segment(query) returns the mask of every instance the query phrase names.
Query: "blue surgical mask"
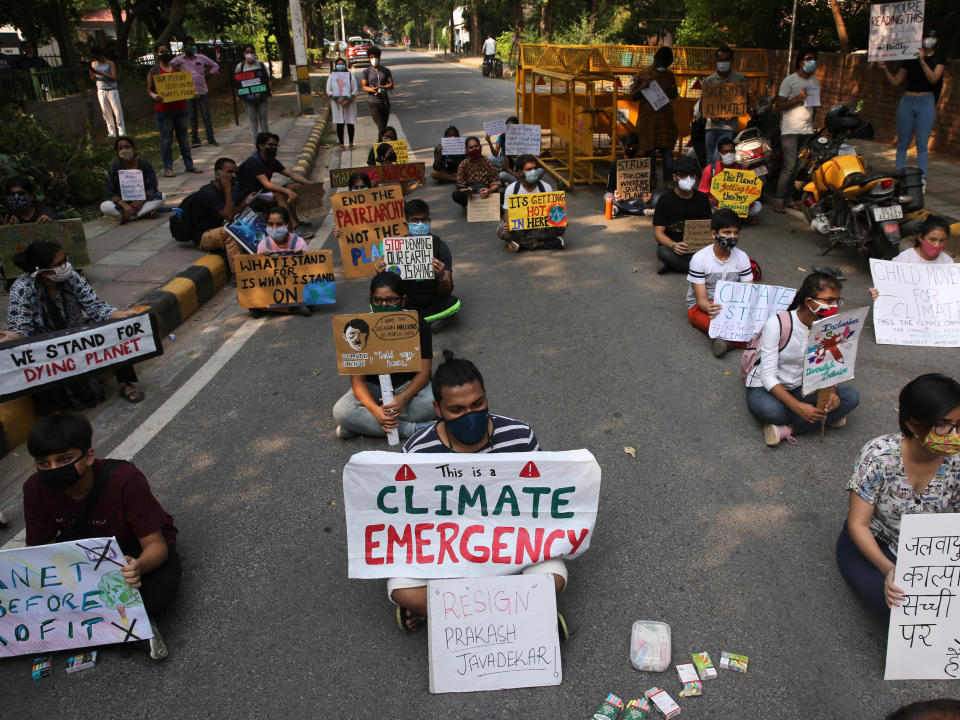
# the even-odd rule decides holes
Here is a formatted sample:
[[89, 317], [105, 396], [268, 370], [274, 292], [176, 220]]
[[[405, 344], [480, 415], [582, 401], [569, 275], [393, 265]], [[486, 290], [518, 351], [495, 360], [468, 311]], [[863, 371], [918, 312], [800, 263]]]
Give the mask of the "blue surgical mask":
[[346, 71], [346, 65], [341, 65], [339, 64], [335, 66], [335, 70], [338, 71]]
[[278, 227], [280, 228], [267, 227], [266, 230], [267, 235], [275, 242], [280, 242], [285, 241], [289, 232], [287, 227]]
[[525, 181], [530, 184], [536, 183], [543, 176], [544, 172], [542, 168], [536, 168], [536, 169], [524, 172]]
[[817, 62], [814, 60], [808, 60], [803, 63], [802, 68], [804, 72], [808, 74], [812, 74], [816, 70], [817, 66]]
[[487, 432], [489, 421], [489, 412], [487, 408], [462, 415], [452, 420], [444, 420], [447, 429], [452, 436], [465, 445], [473, 445], [481, 441]]
[[729, 72], [731, 68], [731, 61], [717, 61], [717, 71], [721, 74], [725, 74]]
[[414, 236], [423, 236], [431, 234], [430, 233], [431, 222], [427, 221], [421, 222], [408, 222], [408, 230], [410, 234]]

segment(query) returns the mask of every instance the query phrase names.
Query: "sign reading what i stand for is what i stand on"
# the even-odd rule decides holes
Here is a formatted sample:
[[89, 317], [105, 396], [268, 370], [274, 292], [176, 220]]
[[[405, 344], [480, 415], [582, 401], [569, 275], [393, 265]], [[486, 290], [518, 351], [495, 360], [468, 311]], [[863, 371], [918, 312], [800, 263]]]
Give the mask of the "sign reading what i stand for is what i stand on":
[[335, 303], [334, 265], [331, 255], [325, 251], [310, 252], [240, 255], [234, 258], [232, 268], [237, 281], [238, 301], [241, 306], [247, 308], [282, 308]]

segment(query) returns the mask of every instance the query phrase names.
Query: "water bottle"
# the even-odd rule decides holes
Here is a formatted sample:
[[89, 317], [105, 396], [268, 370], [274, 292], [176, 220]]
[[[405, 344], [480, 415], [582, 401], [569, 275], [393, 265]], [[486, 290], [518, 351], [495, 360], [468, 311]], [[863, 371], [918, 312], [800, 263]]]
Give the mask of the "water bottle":
[[613, 201], [614, 197], [613, 193], [608, 192], [604, 195], [605, 209], [604, 216], [606, 220], [611, 220], [613, 216]]

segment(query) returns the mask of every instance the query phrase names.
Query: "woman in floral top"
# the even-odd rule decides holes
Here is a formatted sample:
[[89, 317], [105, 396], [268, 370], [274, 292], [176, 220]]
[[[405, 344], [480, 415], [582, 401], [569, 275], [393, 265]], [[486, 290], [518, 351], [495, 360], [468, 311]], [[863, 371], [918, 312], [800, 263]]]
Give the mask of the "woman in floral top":
[[847, 520], [837, 543], [836, 552], [840, 573], [873, 611], [885, 617], [891, 607], [904, 601], [903, 591], [893, 584], [901, 516], [907, 513], [930, 513], [957, 512], [960, 505], [960, 383], [941, 374], [925, 374], [910, 382], [902, 389], [899, 399], [899, 433], [879, 436], [866, 444], [861, 452], [848, 485], [849, 505]]

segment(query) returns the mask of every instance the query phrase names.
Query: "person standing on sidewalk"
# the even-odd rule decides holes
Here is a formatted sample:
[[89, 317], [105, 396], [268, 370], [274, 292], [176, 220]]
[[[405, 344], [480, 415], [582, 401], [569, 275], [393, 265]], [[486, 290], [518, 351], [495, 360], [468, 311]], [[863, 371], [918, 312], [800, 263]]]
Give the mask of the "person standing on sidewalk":
[[254, 141], [261, 132], [269, 132], [268, 119], [268, 101], [272, 90], [270, 73], [267, 67], [257, 59], [255, 47], [249, 44], [243, 47], [244, 59], [234, 69], [234, 74], [263, 70], [267, 91], [263, 96], [253, 99], [244, 98], [247, 115], [251, 130], [251, 135]]
[[638, 118], [636, 123], [639, 139], [638, 155], [650, 157], [651, 184], [654, 182], [657, 150], [661, 153], [663, 185], [666, 190], [674, 172], [673, 161], [673, 151], [678, 136], [672, 103], [668, 103], [655, 110], [642, 93], [655, 81], [669, 100], [677, 98], [678, 94], [675, 75], [669, 69], [674, 60], [673, 51], [668, 47], [660, 47], [656, 52], [651, 66], [640, 69], [633, 79], [630, 92], [631, 100], [638, 102]]
[[482, 53], [485, 61], [492, 62], [496, 54], [496, 41], [490, 33], [488, 35], [482, 46]]
[[381, 50], [375, 46], [367, 50], [371, 65], [364, 70], [361, 76], [361, 82], [362, 90], [368, 93], [368, 103], [371, 116], [380, 131], [385, 129], [389, 120], [391, 104], [388, 93], [394, 86], [392, 74], [389, 69], [381, 66]]
[[916, 135], [917, 164], [926, 180], [928, 157], [928, 145], [934, 122], [936, 107], [943, 85], [943, 77], [946, 67], [946, 56], [940, 47], [937, 32], [928, 29], [924, 34], [923, 47], [917, 58], [901, 63], [895, 74], [891, 73], [885, 62], [878, 63], [891, 85], [898, 87], [905, 82], [904, 89], [896, 114], [897, 136], [896, 170], [905, 168], [907, 151], [912, 138]]
[[126, 135], [124, 118], [118, 89], [117, 76], [115, 65], [112, 61], [106, 58], [104, 47], [96, 46], [91, 49], [93, 59], [90, 64], [89, 75], [96, 83], [98, 100], [109, 137], [117, 137]]
[[[717, 161], [717, 144], [720, 139], [726, 136], [735, 136], [737, 131], [738, 117], [713, 117], [707, 118], [705, 140], [705, 147], [706, 165], [711, 165]], [[733, 50], [725, 45], [716, 50], [716, 72], [704, 79], [704, 84], [745, 83], [747, 78], [742, 73], [732, 71]]]
[[814, 87], [819, 94], [819, 80], [812, 75], [817, 69], [816, 55], [812, 50], [799, 54], [795, 62], [795, 72], [785, 78], [780, 88], [775, 107], [781, 114], [781, 140], [783, 163], [777, 187], [776, 199], [773, 204], [775, 212], [784, 214], [786, 207], [800, 209], [793, 199], [796, 168], [798, 153], [800, 148], [813, 132], [812, 120], [815, 108], [807, 105], [808, 91]]
[[357, 119], [356, 98], [358, 91], [356, 80], [347, 69], [346, 60], [339, 58], [335, 61], [334, 70], [329, 76], [326, 87], [326, 92], [330, 102], [332, 121], [336, 127], [340, 150], [344, 149], [344, 125], [346, 125], [349, 139], [350, 149], [354, 148], [355, 125]]
[[202, 113], [208, 145], [219, 146], [215, 140], [210, 111], [209, 94], [207, 83], [207, 76], [219, 73], [219, 64], [202, 54], [198, 54], [194, 38], [189, 36], [184, 39], [183, 48], [184, 52], [172, 60], [171, 65], [178, 71], [189, 71], [192, 77], [196, 95], [193, 99], [187, 101], [190, 119], [192, 147], [196, 147], [201, 145], [198, 132], [198, 115]]
[[173, 56], [167, 43], [155, 45], [157, 63], [149, 71], [147, 77], [147, 87], [149, 95], [154, 99], [156, 116], [160, 134], [160, 150], [165, 177], [173, 177], [172, 139], [175, 133], [186, 172], [197, 173], [203, 172], [194, 166], [187, 134], [187, 105], [185, 100], [165, 103], [157, 91], [154, 76], [176, 72], [171, 64]]

